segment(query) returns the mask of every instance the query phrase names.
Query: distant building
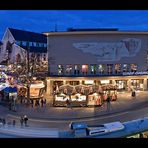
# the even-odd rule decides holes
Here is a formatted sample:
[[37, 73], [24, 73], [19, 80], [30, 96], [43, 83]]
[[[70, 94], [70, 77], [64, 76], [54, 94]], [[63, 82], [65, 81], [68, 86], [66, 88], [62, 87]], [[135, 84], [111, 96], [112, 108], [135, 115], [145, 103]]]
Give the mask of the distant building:
[[[37, 70], [37, 66], [41, 68], [41, 67], [46, 65], [46, 68], [48, 64], [47, 45], [47, 38], [44, 34], [36, 33], [28, 31], [20, 30], [11, 28], [7, 28], [2, 39], [3, 46], [1, 51], [0, 58], [0, 63], [4, 63], [8, 65], [13, 64], [20, 65], [18, 64], [23, 65], [27, 64], [27, 52], [29, 51], [30, 63], [31, 64], [35, 66], [35, 70], [36, 68]], [[43, 67], [42, 70], [44, 69]], [[29, 50], [28, 49], [29, 47]]]

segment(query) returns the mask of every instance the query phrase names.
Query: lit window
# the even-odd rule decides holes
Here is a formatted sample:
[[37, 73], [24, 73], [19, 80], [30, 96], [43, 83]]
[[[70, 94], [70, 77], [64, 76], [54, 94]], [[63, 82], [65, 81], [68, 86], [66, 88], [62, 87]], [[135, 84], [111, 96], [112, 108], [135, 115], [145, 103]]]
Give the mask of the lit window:
[[87, 74], [88, 72], [88, 65], [82, 65], [82, 72], [83, 74]]
[[121, 64], [115, 64], [115, 74], [120, 74], [121, 72]]
[[131, 64], [131, 72], [136, 72], [137, 70], [137, 65], [135, 64]]
[[103, 64], [99, 64], [98, 67], [99, 74], [104, 74], [105, 70], [105, 65]]
[[47, 47], [47, 45], [48, 44], [44, 43], [44, 47]]
[[72, 74], [72, 65], [66, 65], [66, 74]]
[[20, 46], [21, 45], [21, 41], [16, 41], [16, 44]]
[[39, 47], [39, 43], [37, 41], [36, 46]]
[[107, 64], [107, 70], [108, 74], [112, 74], [113, 72], [113, 64]]
[[27, 44], [27, 42], [26, 41], [22, 41], [22, 46], [26, 46]]
[[74, 65], [74, 74], [79, 74], [80, 72], [80, 65]]
[[58, 75], [63, 75], [64, 73], [64, 66], [62, 65], [58, 65]]
[[96, 74], [96, 65], [90, 65], [91, 73], [92, 74]]
[[29, 42], [29, 46], [32, 46], [32, 42]]
[[128, 72], [129, 71], [129, 67], [128, 64], [123, 64], [123, 72]]

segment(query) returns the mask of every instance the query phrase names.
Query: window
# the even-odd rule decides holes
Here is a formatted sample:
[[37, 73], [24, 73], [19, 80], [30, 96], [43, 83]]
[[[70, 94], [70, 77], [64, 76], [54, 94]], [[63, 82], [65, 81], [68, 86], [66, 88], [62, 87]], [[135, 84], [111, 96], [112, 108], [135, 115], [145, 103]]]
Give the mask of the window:
[[113, 72], [113, 64], [107, 64], [107, 72], [108, 74], [112, 74]]
[[90, 65], [91, 74], [96, 74], [96, 65]]
[[33, 41], [33, 46], [36, 47], [37, 46], [35, 41], [34, 43]]
[[64, 66], [62, 65], [58, 65], [58, 75], [63, 75], [64, 73]]
[[88, 65], [82, 65], [82, 73], [83, 75], [88, 73]]
[[99, 74], [104, 74], [105, 70], [105, 65], [103, 64], [99, 64], [98, 67]]
[[80, 65], [74, 65], [74, 74], [79, 74], [80, 72]]
[[39, 43], [39, 47], [43, 47], [43, 43]]
[[121, 72], [121, 64], [115, 64], [115, 74], [120, 74]]
[[29, 46], [32, 46], [32, 42], [29, 42]]
[[20, 46], [21, 45], [21, 41], [16, 41], [16, 44]]
[[72, 74], [72, 65], [66, 65], [66, 74]]
[[37, 41], [36, 46], [39, 47], [39, 43]]
[[44, 43], [44, 47], [47, 47], [47, 45], [48, 44]]
[[137, 70], [137, 65], [135, 64], [131, 64], [131, 72], [136, 72]]
[[129, 65], [127, 64], [123, 64], [123, 72], [129, 72]]
[[26, 46], [27, 44], [27, 42], [26, 41], [22, 41], [22, 46]]

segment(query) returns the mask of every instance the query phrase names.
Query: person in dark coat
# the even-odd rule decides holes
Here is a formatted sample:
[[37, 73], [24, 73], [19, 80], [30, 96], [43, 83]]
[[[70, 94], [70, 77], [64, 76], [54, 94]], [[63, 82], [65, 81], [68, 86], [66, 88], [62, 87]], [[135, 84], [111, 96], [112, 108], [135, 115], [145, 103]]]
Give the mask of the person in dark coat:
[[24, 119], [23, 117], [25, 125], [26, 127], [27, 125], [28, 118], [27, 115], [24, 115]]
[[44, 101], [45, 100], [41, 99], [41, 107], [43, 107]]

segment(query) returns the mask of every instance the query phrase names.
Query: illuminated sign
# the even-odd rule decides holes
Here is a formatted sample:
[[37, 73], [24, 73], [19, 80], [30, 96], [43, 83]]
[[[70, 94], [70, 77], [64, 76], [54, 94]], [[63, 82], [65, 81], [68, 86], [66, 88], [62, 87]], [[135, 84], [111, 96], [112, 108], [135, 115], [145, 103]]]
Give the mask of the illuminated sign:
[[148, 71], [144, 71], [146, 72], [123, 72], [123, 75], [148, 75]]
[[93, 84], [94, 82], [94, 80], [85, 80], [85, 82], [84, 80], [85, 84]]

